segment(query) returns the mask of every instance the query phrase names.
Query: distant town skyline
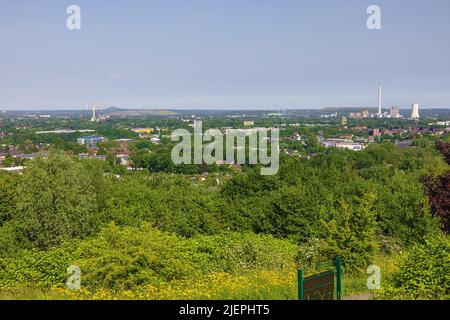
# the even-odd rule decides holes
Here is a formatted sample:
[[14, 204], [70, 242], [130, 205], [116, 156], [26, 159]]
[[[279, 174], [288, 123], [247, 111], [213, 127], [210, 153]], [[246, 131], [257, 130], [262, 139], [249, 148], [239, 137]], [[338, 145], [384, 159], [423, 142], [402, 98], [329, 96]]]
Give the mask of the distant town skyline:
[[[395, 105], [408, 110], [413, 103], [419, 103], [421, 108], [450, 108], [450, 43], [447, 38], [450, 33], [450, 1], [436, 0], [431, 3], [424, 0], [350, 0], [346, 1], [322, 0], [312, 1], [274, 0], [215, 0], [125, 1], [87, 0], [23, 2], [7, 0], [0, 5], [0, 110], [32, 110], [85, 109], [87, 105], [95, 104], [99, 110], [113, 106], [122, 108], [251, 110], [262, 109], [377, 108], [378, 83], [383, 85], [383, 110]], [[81, 30], [68, 30], [66, 26], [66, 8], [73, 4], [81, 7]], [[373, 3], [381, 8], [381, 30], [367, 30], [367, 9]]]

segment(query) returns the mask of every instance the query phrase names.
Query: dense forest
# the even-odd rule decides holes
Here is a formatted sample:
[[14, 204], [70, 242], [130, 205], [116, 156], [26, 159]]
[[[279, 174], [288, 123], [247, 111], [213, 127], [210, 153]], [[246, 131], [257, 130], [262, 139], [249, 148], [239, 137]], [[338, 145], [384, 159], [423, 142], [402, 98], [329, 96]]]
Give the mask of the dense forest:
[[[23, 175], [0, 173], [0, 297], [91, 299], [125, 298], [136, 299], [220, 298], [295, 299], [295, 273], [298, 266], [314, 269], [317, 264], [339, 256], [344, 262], [344, 293], [360, 292], [365, 284], [365, 269], [372, 264], [380, 264], [383, 274], [382, 289], [374, 293], [376, 298], [403, 299], [450, 299], [450, 241], [448, 237], [450, 204], [449, 143], [423, 139], [409, 148], [399, 148], [388, 142], [373, 145], [361, 152], [330, 149], [310, 159], [282, 155], [279, 173], [273, 176], [261, 176], [257, 167], [243, 166], [241, 171], [217, 170], [208, 176], [172, 173], [150, 167], [148, 171], [113, 174], [108, 163], [92, 159], [82, 160], [54, 151], [47, 157], [40, 157], [28, 163]], [[73, 264], [81, 268], [82, 290], [71, 291], [66, 288], [67, 268]]]

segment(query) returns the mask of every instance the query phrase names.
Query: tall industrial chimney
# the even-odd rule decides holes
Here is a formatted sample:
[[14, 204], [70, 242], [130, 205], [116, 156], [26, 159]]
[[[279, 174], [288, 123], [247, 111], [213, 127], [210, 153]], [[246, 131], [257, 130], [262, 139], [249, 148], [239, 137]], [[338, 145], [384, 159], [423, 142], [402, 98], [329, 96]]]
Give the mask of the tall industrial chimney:
[[379, 84], [378, 101], [378, 114], [381, 115], [382, 113], [382, 86], [383, 85]]
[[92, 110], [92, 116], [91, 120], [92, 122], [96, 122], [96, 109], [95, 105], [93, 105]]

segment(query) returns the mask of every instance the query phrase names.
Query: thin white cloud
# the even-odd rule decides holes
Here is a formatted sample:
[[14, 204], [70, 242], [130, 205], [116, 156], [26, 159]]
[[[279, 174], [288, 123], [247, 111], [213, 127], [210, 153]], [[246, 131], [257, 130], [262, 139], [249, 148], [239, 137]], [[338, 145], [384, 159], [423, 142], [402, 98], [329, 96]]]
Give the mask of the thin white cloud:
[[119, 80], [123, 78], [123, 74], [119, 73], [111, 73], [108, 75], [108, 79], [114, 81]]

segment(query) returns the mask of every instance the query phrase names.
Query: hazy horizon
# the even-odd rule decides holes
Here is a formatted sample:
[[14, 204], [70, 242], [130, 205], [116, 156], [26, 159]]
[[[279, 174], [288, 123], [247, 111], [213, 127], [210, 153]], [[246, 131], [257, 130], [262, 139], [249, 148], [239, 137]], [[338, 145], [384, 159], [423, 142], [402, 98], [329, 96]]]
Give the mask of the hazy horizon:
[[[350, 0], [346, 1], [250, 0], [129, 1], [43, 0], [38, 2], [2, 1], [0, 13], [0, 110], [28, 110], [85, 109], [81, 106], [96, 104], [101, 109], [116, 105], [134, 109], [141, 108], [178, 110], [189, 109], [229, 110], [234, 109], [262, 109], [373, 108], [377, 102], [378, 83], [383, 83], [383, 108], [398, 105], [405, 110], [415, 102], [426, 108], [450, 108], [450, 43], [447, 38], [450, 33], [450, 1], [436, 0], [431, 4], [424, 0]], [[81, 30], [66, 29], [67, 7], [75, 3], [81, 7]], [[381, 7], [381, 30], [367, 30], [367, 6], [373, 4]]]
[[[164, 108], [142, 107], [126, 107], [108, 106], [110, 107], [96, 108], [97, 111], [103, 111], [112, 108], [117, 108], [123, 110], [157, 110], [180, 111], [252, 111], [277, 111], [296, 110], [300, 111], [315, 110], [352, 110], [377, 109], [377, 106], [369, 107], [297, 107], [282, 108], [276, 107], [235, 107], [221, 108], [213, 107], [183, 108]], [[5, 109], [0, 107], [0, 112], [12, 112], [16, 111], [27, 112], [43, 112], [48, 111], [52, 112], [59, 111], [91, 111], [91, 108], [81, 107], [69, 107], [39, 108], [40, 109], [32, 108], [25, 108]], [[420, 110], [429, 110], [450, 109], [450, 107], [430, 107], [420, 106]], [[405, 111], [410, 110], [411, 107], [400, 107], [400, 110]], [[387, 111], [390, 109], [383, 106], [383, 111]]]

